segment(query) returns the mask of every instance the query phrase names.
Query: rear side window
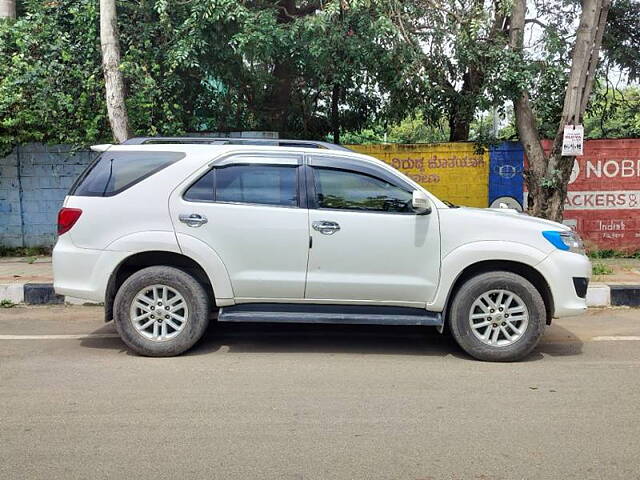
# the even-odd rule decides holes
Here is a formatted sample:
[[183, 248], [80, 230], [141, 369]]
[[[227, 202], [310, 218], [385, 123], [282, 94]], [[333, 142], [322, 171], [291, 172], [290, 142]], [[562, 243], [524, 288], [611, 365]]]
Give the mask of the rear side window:
[[184, 196], [185, 200], [192, 201], [203, 201], [210, 202], [214, 200], [214, 170], [210, 170], [193, 184], [185, 193]]
[[223, 202], [234, 202], [289, 206], [297, 206], [297, 166], [235, 165], [216, 169], [215, 192], [216, 201]]
[[132, 151], [108, 152], [101, 154], [96, 160], [80, 177], [72, 188], [69, 194], [77, 196], [113, 196], [123, 191], [142, 180], [152, 175], [183, 158], [186, 154], [177, 152], [140, 152]]
[[209, 201], [256, 204], [294, 207], [298, 205], [298, 188], [297, 165], [230, 165], [230, 166], [214, 168], [194, 183], [184, 194], [184, 199], [192, 201]]

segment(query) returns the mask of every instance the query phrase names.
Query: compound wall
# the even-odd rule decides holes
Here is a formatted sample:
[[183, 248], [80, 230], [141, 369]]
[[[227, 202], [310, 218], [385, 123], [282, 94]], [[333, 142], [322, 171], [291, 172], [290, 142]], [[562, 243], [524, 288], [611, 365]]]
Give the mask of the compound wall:
[[77, 151], [67, 145], [52, 145], [29, 144], [15, 148], [12, 153], [0, 160], [0, 246], [14, 247], [53, 246], [56, 236], [57, 213], [70, 187], [95, 154], [90, 151]]
[[438, 144], [397, 144], [353, 145], [347, 146], [352, 150], [375, 157], [399, 170], [440, 198], [456, 204], [477, 207], [486, 207], [488, 203], [489, 151], [477, 152], [474, 143], [440, 143]]
[[[640, 250], [640, 139], [624, 139], [604, 140], [586, 140], [584, 146], [584, 155], [576, 158], [570, 180], [565, 208], [564, 223], [572, 226], [580, 232], [586, 243], [601, 249]], [[550, 141], [545, 146], [550, 149]]]
[[[406, 174], [439, 197], [457, 204], [482, 208], [500, 203], [516, 206], [523, 205], [523, 181], [524, 155], [520, 143], [510, 142], [491, 147], [489, 151], [478, 153], [473, 143], [355, 145], [348, 148], [379, 158]], [[603, 249], [640, 250], [640, 139], [590, 140], [585, 142], [585, 154], [577, 158], [569, 187], [569, 193], [565, 207], [565, 223], [574, 226], [591, 246]], [[96, 153], [84, 150], [76, 151], [70, 146], [29, 144], [17, 148], [10, 154], [0, 159], [0, 246], [52, 246], [56, 236], [56, 215], [70, 186]]]

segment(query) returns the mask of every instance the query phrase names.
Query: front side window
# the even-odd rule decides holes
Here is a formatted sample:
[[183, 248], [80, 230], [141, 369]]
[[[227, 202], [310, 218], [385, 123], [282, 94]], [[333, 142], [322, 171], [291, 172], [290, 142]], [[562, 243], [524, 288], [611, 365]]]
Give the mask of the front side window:
[[314, 167], [314, 177], [316, 201], [318, 208], [357, 210], [383, 212], [412, 212], [412, 194], [384, 180], [366, 174], [343, 170]]
[[184, 198], [191, 201], [208, 201], [257, 204], [294, 207], [298, 205], [298, 188], [297, 165], [249, 165], [233, 165], [214, 168], [194, 183], [185, 193]]
[[184, 157], [185, 153], [173, 152], [107, 151], [102, 154], [79, 178], [70, 191], [70, 195], [81, 196], [113, 196], [125, 190], [138, 182], [159, 171]]

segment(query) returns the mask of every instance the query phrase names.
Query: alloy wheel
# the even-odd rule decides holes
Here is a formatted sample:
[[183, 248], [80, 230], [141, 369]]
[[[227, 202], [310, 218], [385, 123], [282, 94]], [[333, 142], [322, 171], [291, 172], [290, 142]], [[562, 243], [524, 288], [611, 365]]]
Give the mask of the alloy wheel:
[[494, 347], [505, 347], [513, 344], [521, 338], [526, 330], [529, 322], [529, 312], [523, 300], [513, 292], [502, 289], [486, 291], [476, 299], [472, 305], [469, 314], [469, 324], [475, 337], [485, 344]]

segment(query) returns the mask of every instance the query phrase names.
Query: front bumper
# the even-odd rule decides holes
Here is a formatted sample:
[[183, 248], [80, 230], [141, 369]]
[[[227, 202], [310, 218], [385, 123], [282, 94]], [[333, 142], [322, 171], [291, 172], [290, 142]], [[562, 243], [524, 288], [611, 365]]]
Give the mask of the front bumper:
[[[536, 267], [545, 278], [550, 288], [554, 303], [553, 317], [563, 317], [579, 315], [587, 309], [586, 298], [586, 285], [591, 276], [591, 264], [587, 256], [559, 250], [553, 252], [542, 261]], [[585, 295], [581, 296], [581, 287], [585, 287]], [[578, 285], [574, 279], [584, 279], [577, 281]]]

